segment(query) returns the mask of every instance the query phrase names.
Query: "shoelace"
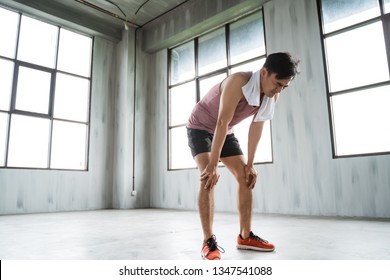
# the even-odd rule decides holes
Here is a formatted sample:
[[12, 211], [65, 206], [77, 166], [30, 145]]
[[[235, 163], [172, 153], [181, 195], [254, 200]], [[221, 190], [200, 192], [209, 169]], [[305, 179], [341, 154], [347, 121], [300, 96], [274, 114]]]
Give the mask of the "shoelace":
[[270, 243], [268, 241], [263, 239], [256, 235], [252, 232], [250, 232], [250, 238], [252, 238], [256, 240], [258, 240], [265, 243]]
[[213, 236], [209, 238], [206, 242], [206, 243], [210, 250], [211, 251], [219, 250], [221, 253], [225, 253], [225, 250], [221, 247], [218, 245], [217, 244], [215, 235], [213, 235]]

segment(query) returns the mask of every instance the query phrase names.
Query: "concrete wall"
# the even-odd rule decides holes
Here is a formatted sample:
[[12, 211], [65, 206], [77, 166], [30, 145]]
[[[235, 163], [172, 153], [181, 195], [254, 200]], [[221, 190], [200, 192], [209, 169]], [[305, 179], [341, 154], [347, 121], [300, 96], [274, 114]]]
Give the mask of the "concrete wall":
[[[136, 57], [135, 50], [135, 35], [136, 31], [133, 29], [123, 31], [122, 41], [117, 46], [117, 71], [115, 81], [116, 87], [114, 127], [115, 131], [113, 134], [114, 142], [113, 146], [114, 150], [113, 183], [113, 208], [129, 208], [146, 206], [138, 200], [145, 196], [148, 202], [149, 192], [143, 192], [144, 188], [137, 187], [138, 192], [136, 197], [130, 195], [138, 182], [139, 176], [134, 176], [138, 181], [133, 180], [134, 167], [133, 154], [134, 156], [133, 147], [134, 142], [133, 137], [134, 133], [133, 129], [134, 123], [134, 92], [135, 82], [134, 78], [136, 65], [135, 61]], [[145, 149], [145, 146], [138, 146], [138, 149]], [[135, 143], [142, 143], [139, 140]]]
[[149, 23], [142, 28], [145, 34], [143, 38], [143, 50], [152, 53], [162, 49], [171, 47], [182, 42], [189, 39], [216, 28], [245, 14], [250, 13], [259, 8], [267, 0], [197, 0], [195, 1], [189, 1], [184, 5], [178, 7], [172, 12], [168, 13]]
[[[275, 117], [272, 123], [272, 134], [274, 157], [274, 164], [256, 165], [261, 177], [255, 191], [255, 211], [263, 213], [373, 217], [390, 217], [390, 155], [333, 159], [332, 154], [325, 82], [318, 15], [315, 0], [273, 0], [264, 4], [265, 23], [268, 53], [279, 51], [289, 51], [301, 58], [301, 74], [282, 95], [276, 109]], [[199, 178], [198, 170], [167, 171], [167, 113], [166, 109], [167, 97], [167, 50], [161, 50], [151, 56], [151, 67], [155, 69], [149, 76], [152, 90], [147, 92], [145, 97], [153, 108], [154, 115], [150, 115], [150, 125], [157, 130], [151, 130], [150, 157], [154, 158], [151, 174], [151, 207], [196, 209], [196, 198]], [[236, 185], [233, 178], [225, 168], [220, 168], [221, 178], [216, 189], [216, 209], [222, 211], [236, 211]]]
[[353, 216], [384, 217], [390, 217], [390, 173], [388, 172], [390, 164], [390, 156], [379, 156], [338, 159], [332, 159], [327, 103], [319, 27], [316, 2], [301, 0], [289, 1], [275, 0], [265, 4], [265, 21], [268, 53], [284, 50], [289, 50], [299, 56], [302, 61], [301, 67], [302, 73], [283, 97], [278, 105], [273, 125], [274, 159], [276, 163], [272, 166], [266, 166], [265, 173], [269, 172], [273, 175], [264, 179], [264, 194], [258, 196], [259, 200], [263, 195], [266, 202], [258, 205], [260, 211], [306, 214]]

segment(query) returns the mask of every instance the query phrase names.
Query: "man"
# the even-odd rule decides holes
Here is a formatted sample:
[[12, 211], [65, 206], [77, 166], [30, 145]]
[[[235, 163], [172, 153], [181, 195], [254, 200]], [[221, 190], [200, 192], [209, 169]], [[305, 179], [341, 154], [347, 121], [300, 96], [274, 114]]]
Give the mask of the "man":
[[[298, 67], [299, 61], [287, 53], [275, 53], [268, 56], [265, 63], [261, 69], [254, 73], [250, 72], [240, 72], [231, 75], [215, 86], [195, 105], [187, 124], [188, 142], [200, 173], [200, 187], [198, 197], [198, 205], [204, 238], [201, 255], [203, 259], [212, 260], [220, 260], [223, 249], [217, 245], [216, 238], [213, 231], [214, 201], [214, 188], [219, 179], [218, 162], [221, 161], [235, 177], [238, 183], [238, 208], [240, 223], [240, 231], [237, 238], [237, 248], [261, 251], [274, 251], [274, 245], [254, 234], [251, 229], [251, 225], [253, 202], [253, 192], [257, 179], [257, 173], [253, 164], [257, 146], [262, 134], [263, 127], [266, 120], [273, 119], [274, 107], [280, 93], [285, 89], [298, 73]], [[249, 129], [248, 140], [248, 158], [246, 162], [238, 142], [233, 133], [233, 126], [250, 116], [254, 116]]]

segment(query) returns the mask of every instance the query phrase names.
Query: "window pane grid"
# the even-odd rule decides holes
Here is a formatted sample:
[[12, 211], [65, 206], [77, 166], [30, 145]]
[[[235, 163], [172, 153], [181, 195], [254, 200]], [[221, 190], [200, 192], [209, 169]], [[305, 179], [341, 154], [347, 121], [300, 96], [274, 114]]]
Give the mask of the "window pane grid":
[[0, 57], [14, 58], [16, 54], [16, 49], [18, 29], [20, 16], [18, 13], [4, 9], [0, 9], [0, 36], [1, 40], [0, 49]]
[[50, 127], [50, 121], [46, 119], [21, 115], [17, 114], [12, 114], [10, 131], [8, 157], [7, 162], [8, 166], [13, 167], [48, 168], [49, 143]]
[[230, 30], [229, 37], [230, 54], [231, 64], [235, 64], [239, 62], [246, 61], [251, 58], [256, 57], [260, 54], [266, 54], [263, 22], [261, 13], [257, 13], [239, 21], [238, 21], [229, 25]]
[[4, 110], [7, 111], [10, 109], [11, 101], [12, 85], [13, 81], [14, 69], [14, 64], [13, 62], [8, 60], [0, 59], [0, 110]]
[[194, 41], [189, 42], [181, 45], [170, 52], [170, 84], [172, 85], [176, 84], [180, 82], [185, 82], [191, 80], [195, 75], [195, 62]]
[[[382, 23], [376, 22], [371, 24], [348, 31], [325, 39], [325, 43], [327, 55], [329, 81], [330, 87], [330, 92], [339, 91], [344, 89], [376, 83], [388, 80], [389, 76], [387, 58]], [[376, 69], [371, 71], [367, 69]]]
[[[55, 68], [58, 37], [58, 27], [45, 23], [41, 21], [24, 16], [22, 18], [20, 29], [19, 42], [17, 54], [17, 59], [23, 61], [51, 68]], [[40, 30], [40, 33], [35, 31]]]
[[330, 33], [334, 31], [366, 21], [376, 17], [380, 16], [380, 9], [378, 0], [364, 0], [360, 1], [340, 0], [336, 1], [322, 0], [321, 2], [323, 25], [324, 34]]
[[[86, 165], [86, 143], [88, 131], [88, 126], [84, 124], [80, 124], [62, 121], [53, 121], [52, 138], [52, 150], [51, 154], [50, 163], [52, 168], [61, 169], [84, 169]], [[69, 137], [70, 134], [73, 137]]]
[[[332, 97], [332, 109], [335, 120], [334, 131], [337, 138], [343, 139], [343, 141], [337, 141], [336, 150], [338, 155], [361, 154], [366, 154], [384, 152], [390, 152], [390, 121], [390, 112], [387, 105], [390, 104], [390, 85], [379, 87], [358, 91], [352, 94], [345, 94], [337, 95]], [[368, 114], [362, 113], [368, 108], [376, 108]], [[345, 113], [346, 108], [348, 108], [348, 114]], [[352, 102], [355, 106], [351, 106]]]
[[49, 112], [51, 79], [52, 77], [51, 73], [30, 68], [24, 67], [19, 67], [18, 72], [16, 91], [15, 108], [17, 110], [39, 113], [44, 114], [48, 114]]
[[[196, 168], [188, 147], [185, 125], [187, 121], [192, 108], [207, 92], [215, 83], [220, 82], [230, 73], [240, 71], [254, 71], [260, 69], [265, 60], [266, 54], [262, 12], [255, 12], [254, 14], [227, 25], [174, 48], [169, 51], [169, 69], [170, 75], [168, 89], [168, 113], [169, 169], [175, 169]], [[269, 123], [265, 128], [264, 139], [262, 144], [265, 148], [263, 152], [258, 150], [257, 154], [262, 154], [262, 158], [256, 156], [256, 163], [265, 162], [272, 162], [272, 153]], [[191, 84], [193, 89], [182, 91], [186, 96], [192, 91], [193, 97], [179, 97], [181, 87]], [[242, 41], [255, 40], [240, 54]], [[248, 122], [236, 126], [240, 131], [248, 129]], [[170, 107], [181, 103], [181, 113]], [[186, 73], [180, 76], [180, 68], [188, 67]], [[245, 32], [253, 33], [253, 37], [240, 34]], [[242, 148], [245, 152], [247, 143], [242, 141]], [[180, 65], [180, 61], [185, 61], [186, 65]], [[173, 91], [177, 97], [171, 96]], [[174, 101], [180, 99], [180, 102]]]
[[385, 36], [389, 31], [386, 26], [388, 19], [382, 14], [388, 12], [388, 1], [369, 0], [355, 1], [341, 1], [321, 0], [321, 17], [323, 25], [323, 36], [327, 70], [326, 74], [327, 78], [332, 130], [332, 138], [334, 157], [340, 157], [385, 154], [390, 152], [390, 128], [388, 123], [389, 115], [387, 108], [390, 101], [389, 55], [386, 50], [386, 46], [390, 46], [389, 36]]
[[196, 103], [196, 97], [195, 90], [196, 92], [196, 87], [194, 82], [190, 82], [182, 85], [171, 88], [170, 93], [170, 99], [169, 97], [170, 103], [169, 107], [170, 109], [169, 120], [170, 126], [176, 126], [185, 125], [187, 120], [187, 116], [191, 113], [192, 108], [192, 104]]
[[1, 167], [5, 166], [7, 150], [8, 130], [8, 128], [9, 114], [7, 113], [0, 112], [0, 167]]
[[[57, 68], [58, 70], [79, 75], [85, 77], [90, 77], [91, 69], [92, 42], [91, 38], [80, 35], [62, 28], [60, 32], [58, 53]], [[74, 43], [76, 40], [77, 44]]]
[[199, 54], [197, 58], [198, 62], [198, 69], [200, 76], [214, 71], [220, 69], [227, 67], [226, 44], [226, 35], [225, 28], [220, 28], [199, 38], [197, 46]]
[[92, 52], [93, 40], [89, 37], [84, 36], [65, 29], [0, 8], [0, 21], [5, 28], [0, 27], [0, 35], [4, 38], [12, 38], [7, 40], [8, 45], [2, 42], [0, 48], [0, 168], [54, 169], [69, 170], [87, 170], [88, 166], [89, 112]]

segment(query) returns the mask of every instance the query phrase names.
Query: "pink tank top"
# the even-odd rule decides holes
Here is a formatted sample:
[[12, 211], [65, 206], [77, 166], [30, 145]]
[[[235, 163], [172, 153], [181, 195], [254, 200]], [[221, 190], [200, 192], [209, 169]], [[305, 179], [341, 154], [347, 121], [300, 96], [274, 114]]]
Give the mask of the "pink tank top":
[[[192, 112], [186, 125], [188, 128], [195, 129], [204, 130], [212, 134], [214, 134], [218, 116], [220, 102], [221, 92], [221, 83], [218, 83], [210, 89], [210, 91], [197, 103]], [[246, 99], [243, 97], [239, 102], [234, 113], [233, 117], [231, 121], [228, 125], [228, 134], [233, 133], [233, 126], [239, 123], [243, 120], [250, 116], [255, 115], [258, 111], [260, 107], [249, 105]]]

